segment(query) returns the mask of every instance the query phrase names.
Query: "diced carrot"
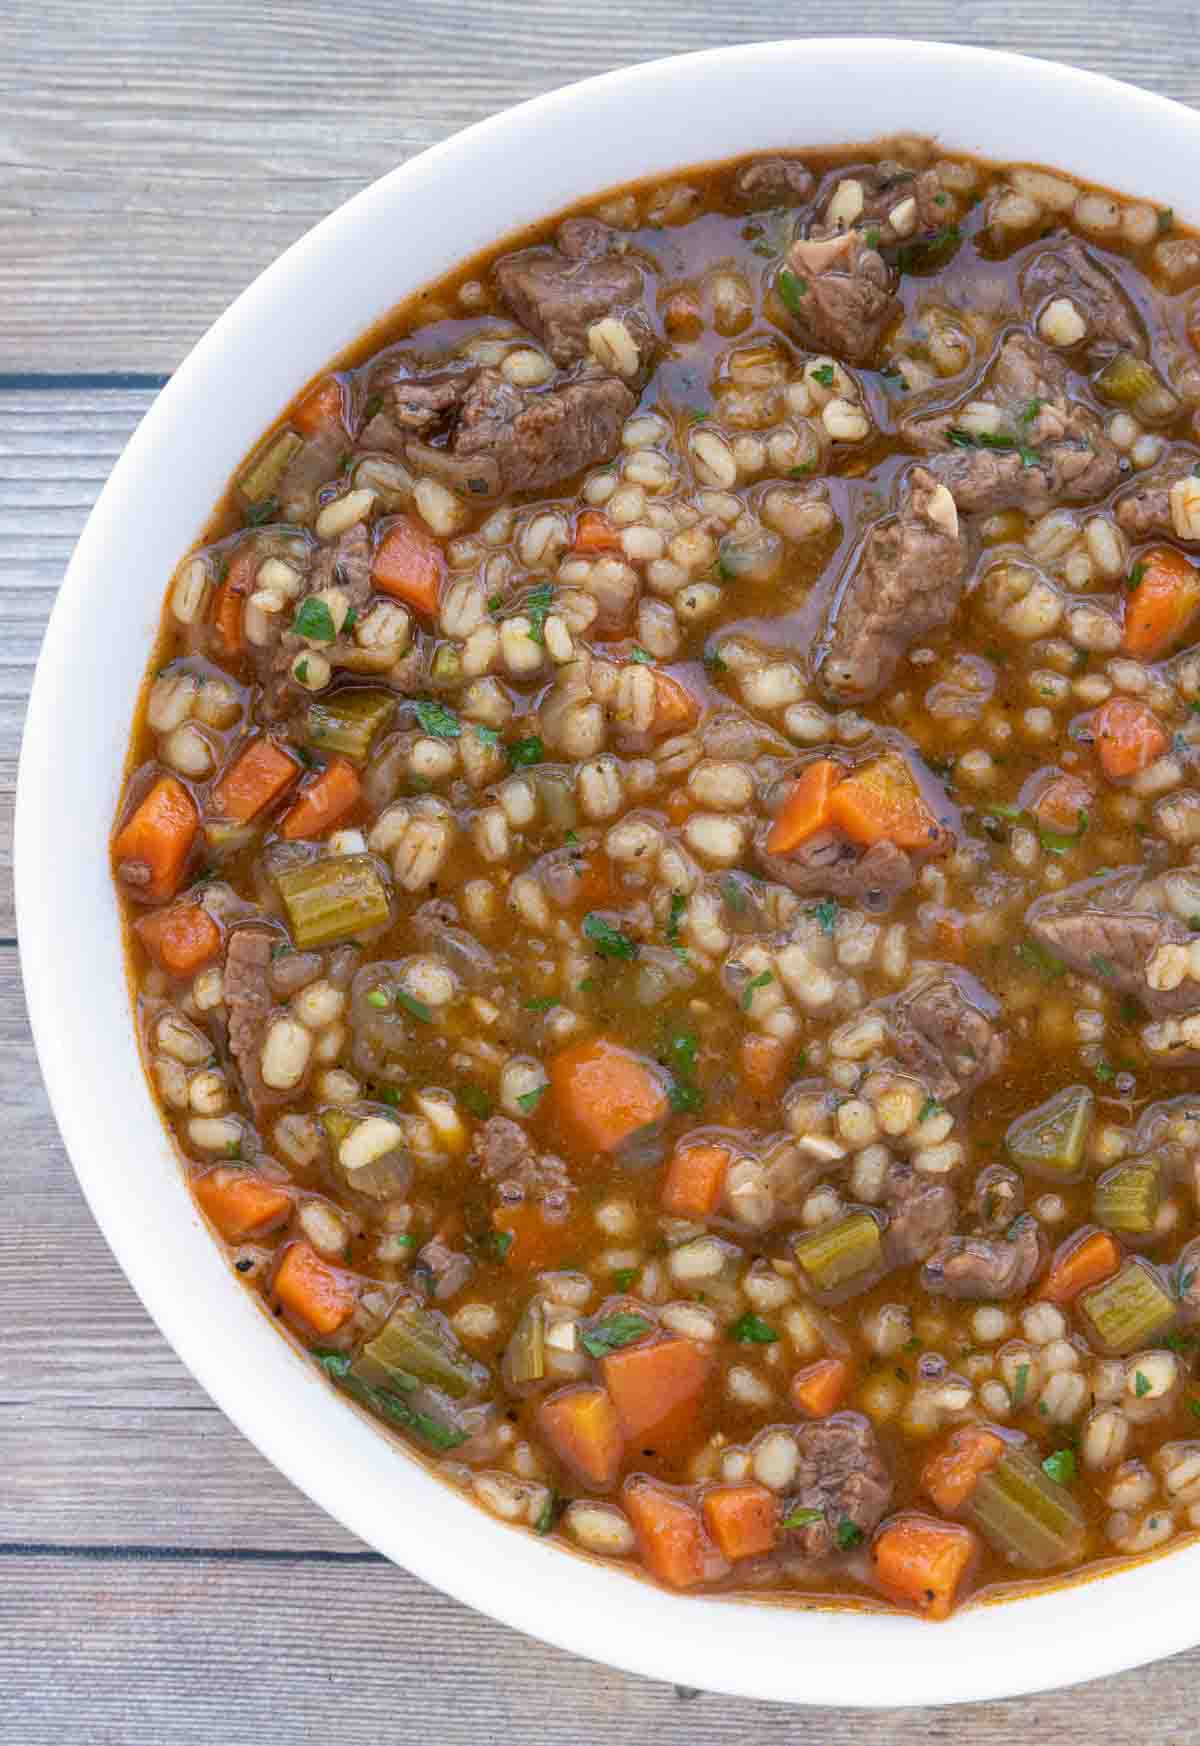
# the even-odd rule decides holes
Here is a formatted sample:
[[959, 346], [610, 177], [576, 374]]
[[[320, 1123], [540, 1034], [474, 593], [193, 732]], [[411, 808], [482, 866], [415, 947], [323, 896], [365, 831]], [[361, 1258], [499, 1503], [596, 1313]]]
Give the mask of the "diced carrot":
[[659, 1199], [663, 1210], [679, 1218], [703, 1220], [711, 1216], [719, 1202], [725, 1175], [730, 1159], [729, 1150], [723, 1146], [698, 1142], [678, 1147], [668, 1163]]
[[193, 1182], [193, 1190], [200, 1205], [222, 1236], [230, 1241], [239, 1242], [282, 1223], [290, 1213], [292, 1202], [286, 1187], [250, 1170], [221, 1165], [204, 1173]]
[[343, 395], [341, 385], [335, 375], [328, 375], [318, 380], [305, 394], [297, 404], [292, 414], [291, 424], [305, 436], [314, 436], [322, 432], [344, 429]]
[[353, 1278], [345, 1272], [328, 1264], [308, 1242], [296, 1241], [287, 1246], [275, 1275], [274, 1292], [282, 1306], [318, 1334], [327, 1335], [334, 1333], [348, 1320], [355, 1307], [356, 1293]]
[[781, 1039], [758, 1032], [749, 1032], [742, 1037], [739, 1050], [742, 1081], [752, 1096], [760, 1101], [773, 1097], [780, 1089], [785, 1075], [789, 1057], [788, 1047]]
[[352, 765], [344, 759], [333, 758], [319, 775], [302, 789], [280, 823], [279, 830], [283, 837], [291, 840], [316, 836], [333, 825], [354, 808], [361, 795], [361, 782]]
[[216, 922], [199, 903], [189, 902], [153, 911], [138, 919], [134, 924], [135, 930], [145, 947], [162, 967], [177, 978], [191, 977], [218, 955], [221, 947], [221, 934]]
[[113, 854], [123, 886], [128, 896], [143, 902], [160, 903], [174, 896], [182, 881], [184, 870], [200, 824], [198, 809], [188, 789], [173, 775], [159, 776], [114, 838]]
[[612, 1400], [602, 1386], [584, 1385], [560, 1392], [543, 1401], [538, 1412], [538, 1422], [541, 1430], [559, 1458], [587, 1485], [605, 1490], [615, 1482], [624, 1453], [624, 1436]]
[[639, 1476], [628, 1480], [620, 1495], [632, 1523], [644, 1563], [655, 1577], [675, 1588], [687, 1588], [721, 1573], [724, 1567], [706, 1542], [699, 1514], [687, 1501]]
[[851, 1367], [846, 1359], [829, 1357], [817, 1361], [799, 1371], [793, 1378], [790, 1391], [791, 1399], [796, 1408], [812, 1418], [823, 1418], [835, 1411], [844, 1398], [851, 1380]]
[[248, 543], [240, 546], [230, 559], [226, 573], [215, 594], [211, 621], [215, 652], [227, 660], [234, 660], [244, 652], [243, 614], [246, 597], [252, 592], [259, 561], [255, 545]]
[[1136, 583], [1127, 597], [1123, 645], [1128, 654], [1142, 661], [1155, 661], [1168, 654], [1193, 624], [1200, 609], [1200, 573], [1179, 551], [1167, 546], [1158, 546], [1144, 552], [1135, 567]]
[[247, 823], [272, 804], [296, 781], [301, 767], [268, 736], [261, 736], [243, 747], [211, 789], [212, 808], [222, 817], [240, 824]]
[[913, 1605], [933, 1619], [945, 1619], [951, 1611], [962, 1579], [977, 1555], [978, 1541], [973, 1532], [964, 1526], [910, 1514], [893, 1520], [876, 1536], [871, 1555], [879, 1585], [890, 1597]]
[[571, 1217], [557, 1221], [543, 1217], [540, 1205], [524, 1201], [495, 1210], [492, 1223], [497, 1231], [512, 1237], [513, 1242], [505, 1257], [513, 1269], [541, 1270], [559, 1266], [574, 1253], [578, 1254], [583, 1236], [577, 1218]]
[[408, 517], [400, 516], [389, 524], [374, 557], [372, 579], [375, 588], [400, 600], [431, 620], [436, 616], [439, 603], [440, 584], [445, 570], [445, 555], [437, 541]]
[[1038, 1295], [1051, 1302], [1061, 1304], [1072, 1302], [1083, 1290], [1101, 1283], [1117, 1272], [1121, 1264], [1121, 1251], [1115, 1238], [1106, 1231], [1095, 1230], [1081, 1239], [1076, 1235], [1057, 1252]]
[[655, 710], [650, 732], [663, 736], [684, 733], [696, 724], [700, 715], [699, 703], [688, 688], [675, 678], [656, 667], [653, 671], [655, 694]]
[[831, 795], [841, 773], [839, 767], [830, 759], [818, 759], [805, 767], [774, 820], [766, 840], [766, 850], [773, 854], [787, 854], [831, 823]]
[[965, 1425], [954, 1431], [943, 1449], [931, 1457], [922, 1467], [921, 1487], [943, 1514], [954, 1516], [968, 1503], [980, 1478], [996, 1464], [1004, 1453], [1006, 1445], [999, 1435], [980, 1425]]
[[859, 768], [834, 786], [829, 801], [831, 819], [854, 841], [869, 846], [886, 840], [899, 847], [938, 853], [947, 853], [951, 840], [949, 834], [941, 828], [926, 805], [908, 764], [896, 753], [886, 753]]
[[621, 536], [604, 515], [595, 510], [581, 512], [577, 520], [573, 545], [575, 551], [587, 554], [618, 551], [622, 549]]
[[632, 1346], [607, 1354], [600, 1361], [601, 1372], [626, 1436], [640, 1448], [646, 1445], [660, 1454], [674, 1452], [695, 1433], [711, 1366], [711, 1357], [689, 1339], [672, 1337], [648, 1345]]
[[777, 1538], [779, 1510], [777, 1497], [768, 1488], [756, 1483], [717, 1487], [708, 1491], [702, 1501], [703, 1519], [710, 1535], [722, 1554], [731, 1561], [746, 1557], [758, 1556], [771, 1551]]
[[1091, 786], [1078, 776], [1064, 773], [1056, 776], [1042, 789], [1033, 803], [1031, 810], [1039, 825], [1054, 832], [1074, 834], [1081, 830], [1081, 814], [1085, 823], [1088, 810], [1094, 803], [1094, 794]]
[[1115, 695], [1094, 713], [1092, 724], [1097, 752], [1104, 775], [1110, 780], [1117, 781], [1137, 775], [1149, 767], [1167, 749], [1167, 736], [1154, 714], [1146, 705], [1127, 695]]
[[613, 1152], [638, 1131], [665, 1120], [670, 1108], [663, 1084], [643, 1058], [609, 1038], [601, 1036], [571, 1046], [559, 1052], [550, 1062], [549, 1075], [553, 1108], [560, 1130], [579, 1147], [592, 1152]]

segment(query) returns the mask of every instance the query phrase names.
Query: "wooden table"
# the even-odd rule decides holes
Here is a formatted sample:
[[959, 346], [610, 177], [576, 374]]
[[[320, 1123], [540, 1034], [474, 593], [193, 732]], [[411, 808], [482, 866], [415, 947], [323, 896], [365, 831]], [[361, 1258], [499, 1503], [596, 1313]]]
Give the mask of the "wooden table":
[[[280, 249], [369, 179], [477, 117], [567, 81], [636, 60], [717, 43], [810, 33], [844, 22], [816, 3], [619, 0], [586, 9], [575, 0], [473, 0], [353, 6], [322, 0], [121, 0], [8, 0], [0, 24], [0, 831], [0, 1078], [7, 1216], [0, 1271], [0, 1743], [19, 1746], [239, 1746], [276, 1739], [339, 1746], [396, 1741], [479, 1746], [509, 1731], [524, 1746], [678, 1746], [758, 1738], [859, 1746], [958, 1739], [1015, 1746], [1034, 1737], [1193, 1741], [1200, 1651], [1076, 1692], [953, 1713], [810, 1712], [679, 1692], [566, 1656], [487, 1621], [384, 1563], [299, 1495], [225, 1421], [153, 1329], [92, 1224], [66, 1160], [40, 1084], [21, 1001], [10, 874], [11, 800], [24, 702], [48, 607], [75, 537], [120, 448], [170, 370], [221, 309]], [[1188, 102], [1200, 101], [1200, 68], [1193, 9], [1177, 0], [864, 1], [856, 10], [862, 32], [937, 36], [1024, 50], [1112, 73]]]

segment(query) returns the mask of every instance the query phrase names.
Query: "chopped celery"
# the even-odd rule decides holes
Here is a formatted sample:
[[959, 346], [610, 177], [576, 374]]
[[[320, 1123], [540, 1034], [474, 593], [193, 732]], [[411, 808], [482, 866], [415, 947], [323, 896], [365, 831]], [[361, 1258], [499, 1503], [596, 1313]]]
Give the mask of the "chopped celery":
[[389, 692], [372, 689], [350, 689], [309, 704], [306, 721], [306, 736], [309, 743], [323, 750], [340, 753], [359, 763], [367, 761], [373, 740], [395, 712], [396, 700]]
[[443, 684], [456, 682], [461, 676], [461, 661], [459, 645], [447, 642], [439, 645], [435, 652], [431, 667], [431, 677], [434, 682]]
[[254, 456], [238, 481], [239, 490], [250, 503], [260, 502], [274, 494], [290, 462], [303, 446], [303, 438], [293, 430], [285, 428], [271, 436]]
[[869, 1212], [861, 1211], [794, 1239], [793, 1255], [811, 1289], [821, 1293], [837, 1290], [876, 1271], [880, 1264], [882, 1253], [880, 1227]]
[[1157, 388], [1158, 382], [1154, 370], [1146, 361], [1129, 352], [1120, 352], [1104, 365], [1095, 379], [1096, 391], [1106, 400], [1125, 407], [1132, 407], [1145, 395]]
[[321, 1124], [327, 1137], [335, 1151], [358, 1124], [360, 1118], [344, 1108], [334, 1107], [323, 1110], [321, 1116]]
[[296, 946], [302, 950], [323, 946], [380, 928], [389, 921], [391, 912], [387, 889], [374, 860], [366, 854], [319, 859], [281, 872], [276, 880]]
[[1094, 1100], [1092, 1091], [1085, 1085], [1074, 1085], [1012, 1122], [1006, 1134], [1005, 1144], [1011, 1158], [1020, 1166], [1066, 1181], [1081, 1173], [1084, 1148], [1093, 1118]]
[[417, 1303], [408, 1299], [398, 1306], [380, 1332], [364, 1345], [354, 1362], [354, 1372], [368, 1385], [412, 1387], [414, 1382], [432, 1384], [457, 1399], [479, 1390], [487, 1373], [465, 1353], [448, 1327]]
[[541, 1299], [534, 1297], [528, 1304], [517, 1325], [505, 1351], [503, 1366], [506, 1381], [511, 1385], [540, 1381], [545, 1376], [545, 1318]]
[[1079, 1306], [1101, 1342], [1116, 1355], [1127, 1355], [1165, 1333], [1174, 1319], [1175, 1305], [1164, 1285], [1149, 1267], [1137, 1261], [1129, 1261], [1113, 1277], [1079, 1297]]
[[1012, 1448], [978, 1480], [966, 1512], [968, 1520], [978, 1527], [996, 1550], [1010, 1562], [1030, 1569], [1047, 1569], [1079, 1557], [1086, 1528], [1082, 1511], [1068, 1490], [1047, 1475], [1038, 1461], [1023, 1448]]
[[1117, 1166], [1099, 1179], [1095, 1187], [1094, 1210], [1097, 1221], [1112, 1231], [1131, 1236], [1145, 1236], [1153, 1231], [1161, 1203], [1161, 1175], [1158, 1160], [1141, 1159]]

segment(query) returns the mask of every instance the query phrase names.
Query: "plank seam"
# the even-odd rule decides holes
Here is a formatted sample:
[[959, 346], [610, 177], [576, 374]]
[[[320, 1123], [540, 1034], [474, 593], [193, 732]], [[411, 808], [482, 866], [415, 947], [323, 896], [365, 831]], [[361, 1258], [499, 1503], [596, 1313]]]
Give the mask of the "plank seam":
[[91, 390], [160, 390], [170, 379], [169, 374], [118, 372], [0, 372], [0, 392], [23, 391], [45, 392]]
[[319, 1549], [295, 1551], [279, 1548], [157, 1547], [149, 1545], [71, 1545], [49, 1542], [14, 1542], [0, 1544], [0, 1559], [40, 1557], [76, 1561], [125, 1563], [132, 1562], [274, 1564], [335, 1564], [386, 1566], [391, 1562], [381, 1554], [368, 1550], [347, 1552]]

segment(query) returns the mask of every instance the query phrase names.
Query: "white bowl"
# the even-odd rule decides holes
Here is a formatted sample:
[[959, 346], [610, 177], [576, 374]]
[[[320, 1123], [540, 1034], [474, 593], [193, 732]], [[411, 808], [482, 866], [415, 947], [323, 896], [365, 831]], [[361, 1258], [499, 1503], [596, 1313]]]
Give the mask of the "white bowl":
[[764, 1699], [828, 1705], [935, 1704], [1033, 1691], [1127, 1668], [1200, 1640], [1194, 1597], [1200, 1547], [1098, 1581], [960, 1615], [940, 1627], [902, 1617], [761, 1606], [670, 1594], [501, 1525], [434, 1478], [335, 1397], [239, 1288], [192, 1206], [138, 1063], [106, 847], [133, 710], [168, 578], [249, 445], [307, 379], [407, 293], [520, 226], [622, 181], [762, 149], [839, 144], [905, 130], [935, 133], [948, 149], [1046, 164], [1171, 207], [1195, 221], [1200, 118], [1172, 102], [1066, 67], [965, 47], [890, 40], [811, 40], [752, 45], [641, 65], [550, 94], [467, 130], [373, 184], [290, 249], [219, 318], [166, 386], [120, 459], [82, 534], [48, 626], [27, 718], [18, 789], [16, 879], [25, 986], [41, 1065], [67, 1148], [98, 1222], [143, 1302], [188, 1366], [240, 1429], [303, 1490], [369, 1544], [461, 1600], [559, 1646], [659, 1679]]

